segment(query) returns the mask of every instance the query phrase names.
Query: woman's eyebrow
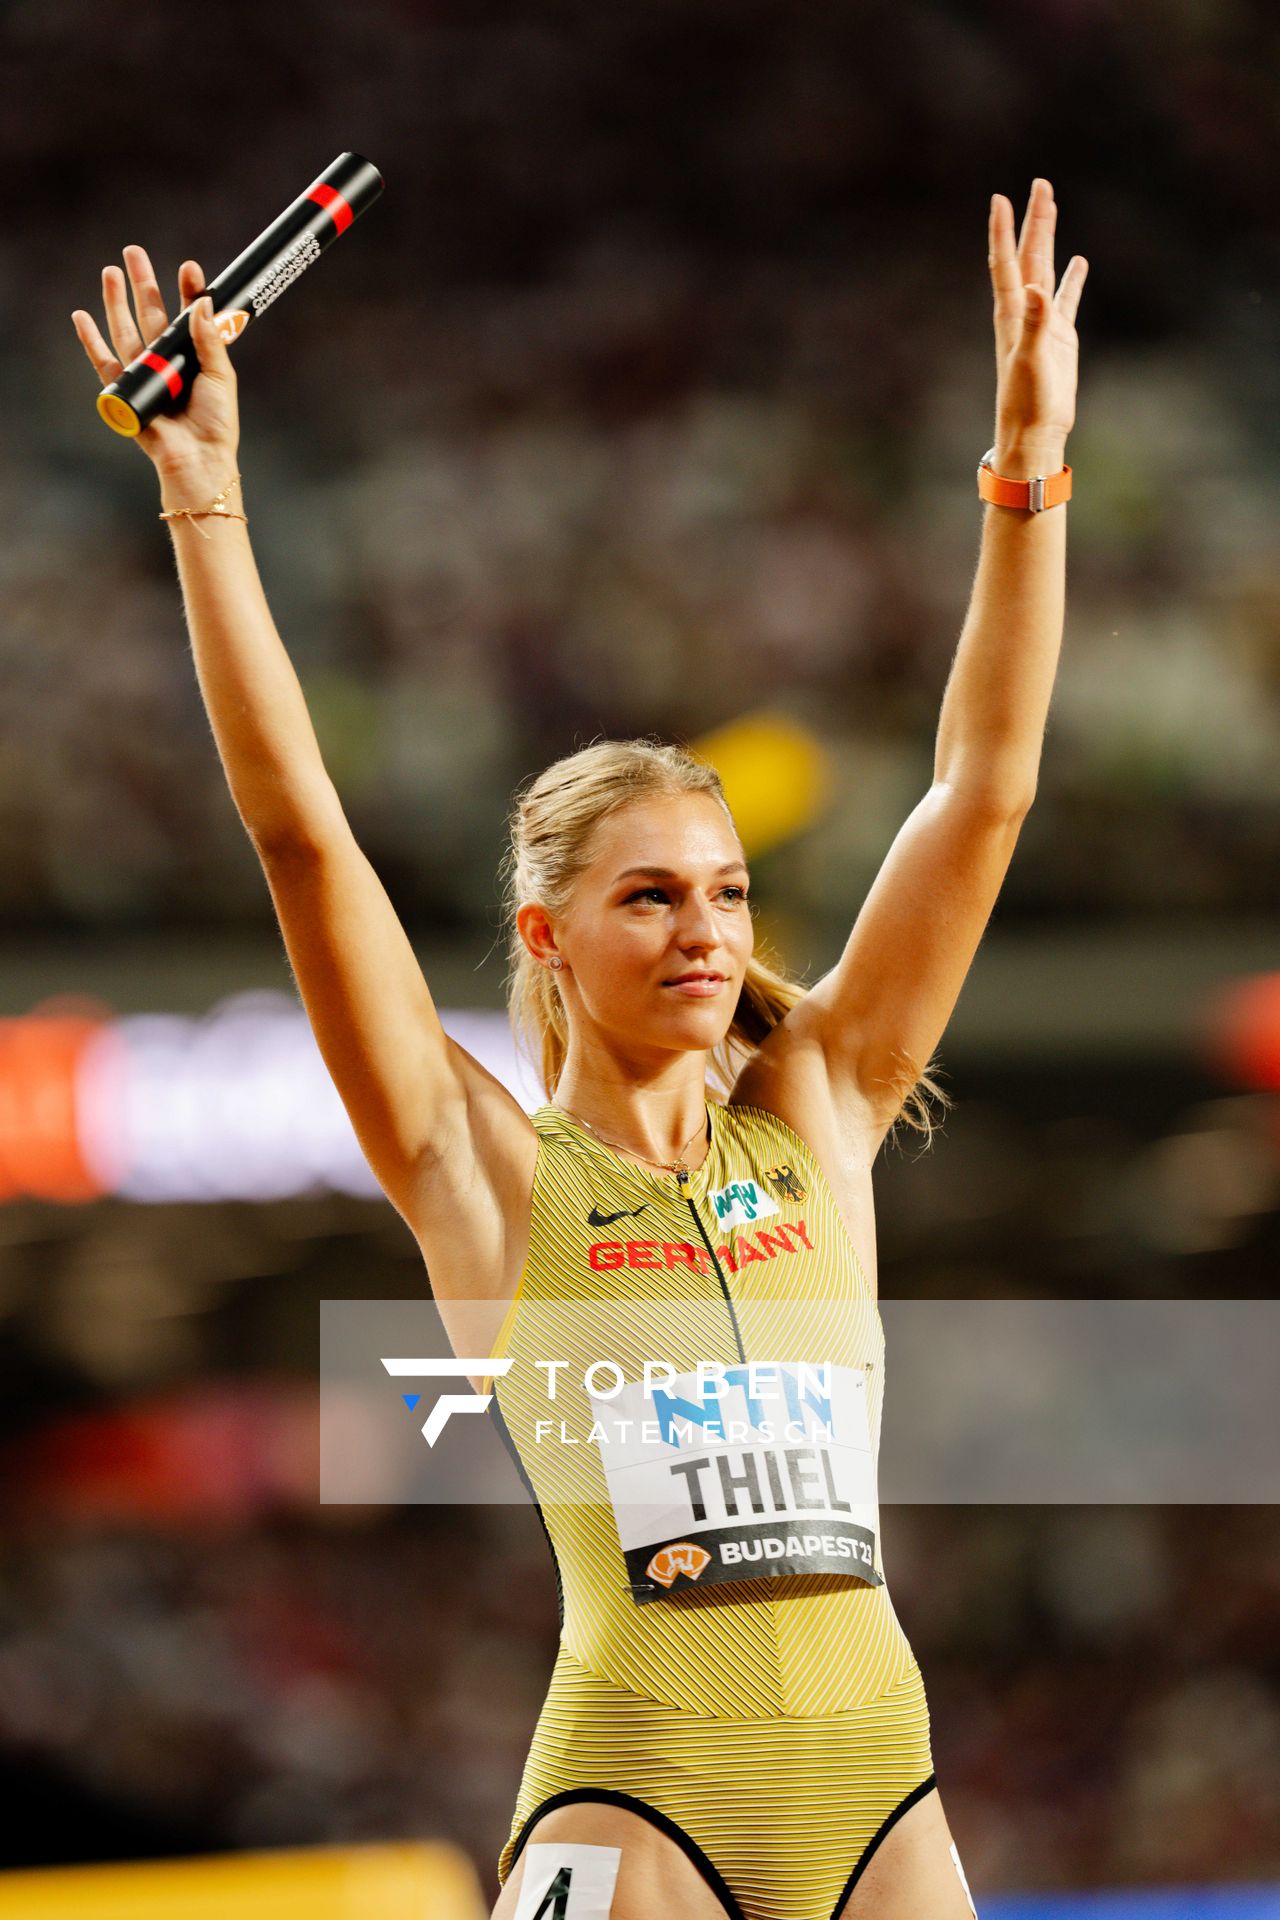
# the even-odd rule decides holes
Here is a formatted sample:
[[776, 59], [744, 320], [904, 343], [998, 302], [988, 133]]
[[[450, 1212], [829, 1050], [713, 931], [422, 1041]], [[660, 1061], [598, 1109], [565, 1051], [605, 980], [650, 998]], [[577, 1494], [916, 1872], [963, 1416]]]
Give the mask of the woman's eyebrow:
[[[672, 880], [679, 877], [675, 871], [661, 866], [639, 866], [622, 870], [615, 878], [614, 885], [629, 877], [645, 877]], [[718, 876], [737, 871], [747, 872], [745, 861], [736, 860], [724, 864], [718, 870]]]

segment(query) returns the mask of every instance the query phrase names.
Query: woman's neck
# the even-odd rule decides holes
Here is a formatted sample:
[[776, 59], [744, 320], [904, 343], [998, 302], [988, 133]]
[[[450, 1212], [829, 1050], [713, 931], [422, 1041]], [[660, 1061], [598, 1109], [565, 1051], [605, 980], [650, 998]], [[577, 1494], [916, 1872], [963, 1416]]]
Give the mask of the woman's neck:
[[665, 1165], [681, 1160], [693, 1170], [701, 1165], [707, 1150], [707, 1098], [703, 1082], [686, 1081], [675, 1087], [648, 1086], [571, 1076], [566, 1070], [557, 1086], [553, 1103], [585, 1125], [606, 1143], [653, 1163]]

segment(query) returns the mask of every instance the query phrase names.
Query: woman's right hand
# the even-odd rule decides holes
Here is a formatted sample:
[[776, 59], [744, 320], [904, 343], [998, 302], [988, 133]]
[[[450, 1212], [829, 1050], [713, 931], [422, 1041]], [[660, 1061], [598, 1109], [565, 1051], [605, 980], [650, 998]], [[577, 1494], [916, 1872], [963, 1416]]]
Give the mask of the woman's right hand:
[[[191, 338], [200, 366], [186, 407], [176, 414], [160, 414], [133, 439], [165, 480], [199, 487], [209, 481], [212, 492], [224, 486], [236, 469], [239, 428], [236, 373], [206, 301], [192, 311]], [[124, 275], [119, 267], [105, 266], [102, 275], [104, 308], [114, 353], [108, 348], [90, 313], [80, 309], [71, 314], [76, 333], [103, 386], [108, 385], [171, 324], [150, 260], [142, 246], [133, 245], [123, 251], [138, 317], [131, 311]], [[178, 282], [181, 310], [194, 303], [206, 284], [200, 265], [188, 259], [179, 270]]]

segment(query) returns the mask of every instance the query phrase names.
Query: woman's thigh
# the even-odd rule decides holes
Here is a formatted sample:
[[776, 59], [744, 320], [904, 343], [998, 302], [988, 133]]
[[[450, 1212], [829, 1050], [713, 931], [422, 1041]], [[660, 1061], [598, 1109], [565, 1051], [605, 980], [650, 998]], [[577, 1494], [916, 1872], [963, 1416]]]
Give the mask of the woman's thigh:
[[[583, 1915], [595, 1920], [597, 1911], [611, 1920], [726, 1920], [725, 1906], [678, 1844], [640, 1815], [607, 1804], [583, 1801], [552, 1809], [535, 1823], [493, 1910], [491, 1920], [516, 1920], [530, 1846], [562, 1844], [617, 1850], [613, 1893], [607, 1906], [582, 1905]], [[578, 1910], [571, 1895], [562, 1908], [568, 1920], [577, 1920]], [[558, 1909], [553, 1899], [541, 1920], [554, 1920]], [[614, 1863], [601, 1861], [607, 1872]]]
[[910, 1920], [973, 1920], [976, 1913], [936, 1788], [932, 1789], [898, 1819], [871, 1856], [841, 1910], [839, 1920]]

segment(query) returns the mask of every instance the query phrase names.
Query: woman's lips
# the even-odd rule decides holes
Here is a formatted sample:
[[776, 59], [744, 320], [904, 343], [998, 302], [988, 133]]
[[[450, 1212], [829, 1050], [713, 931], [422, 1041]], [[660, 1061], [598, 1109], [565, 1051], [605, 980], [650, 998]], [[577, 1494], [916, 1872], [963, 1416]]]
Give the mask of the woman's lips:
[[686, 979], [663, 983], [669, 988], [691, 997], [705, 998], [711, 997], [720, 990], [724, 983], [723, 977], [716, 976], [692, 979]]

